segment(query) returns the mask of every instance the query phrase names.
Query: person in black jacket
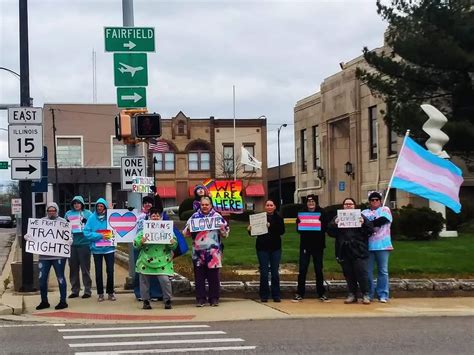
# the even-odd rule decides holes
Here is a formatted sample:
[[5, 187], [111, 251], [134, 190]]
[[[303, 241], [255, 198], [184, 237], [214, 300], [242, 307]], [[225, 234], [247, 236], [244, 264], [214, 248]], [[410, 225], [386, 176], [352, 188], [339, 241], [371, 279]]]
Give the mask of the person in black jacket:
[[[328, 234], [332, 237], [336, 237], [335, 248], [336, 260], [340, 263], [345, 277], [349, 293], [345, 301], [346, 304], [358, 302], [357, 297], [357, 291], [359, 287], [363, 297], [363, 304], [370, 304], [368, 273], [368, 260], [369, 256], [368, 241], [373, 232], [373, 225], [367, 218], [361, 215], [360, 220], [361, 226], [357, 228], [338, 228], [339, 221], [337, 216], [328, 224]], [[355, 209], [356, 205], [355, 201], [351, 198], [346, 198], [343, 202], [343, 209]]]
[[294, 301], [301, 301], [305, 295], [306, 277], [309, 265], [312, 257], [316, 280], [316, 289], [318, 298], [324, 302], [330, 302], [325, 293], [323, 267], [323, 260], [325, 245], [325, 234], [327, 222], [325, 211], [318, 205], [318, 197], [312, 193], [306, 197], [306, 209], [302, 212], [319, 213], [319, 224], [311, 223], [318, 230], [305, 230], [298, 217], [296, 223], [297, 231], [300, 235], [299, 269], [297, 293], [294, 297]]
[[[285, 232], [285, 227], [283, 219], [278, 215], [274, 201], [266, 200], [265, 208], [267, 215], [267, 221], [268, 233], [257, 236], [256, 245], [257, 255], [259, 263], [260, 275], [260, 284], [259, 293], [261, 302], [267, 302], [270, 295], [270, 290], [268, 282], [268, 273], [271, 272], [271, 295], [274, 302], [281, 302], [280, 288], [279, 267], [281, 259], [282, 248], [281, 237]], [[249, 234], [251, 231], [251, 227], [249, 224], [248, 228]]]

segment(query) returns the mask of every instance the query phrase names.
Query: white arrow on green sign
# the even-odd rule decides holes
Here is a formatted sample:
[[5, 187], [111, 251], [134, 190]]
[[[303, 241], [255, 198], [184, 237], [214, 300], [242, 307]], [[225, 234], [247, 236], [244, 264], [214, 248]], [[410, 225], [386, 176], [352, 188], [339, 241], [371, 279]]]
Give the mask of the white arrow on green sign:
[[151, 27], [104, 27], [105, 47], [105, 52], [155, 52], [155, 30]]
[[120, 108], [139, 108], [146, 107], [146, 88], [142, 87], [117, 87], [117, 106]]
[[147, 53], [114, 53], [114, 78], [115, 86], [148, 86], [147, 65]]

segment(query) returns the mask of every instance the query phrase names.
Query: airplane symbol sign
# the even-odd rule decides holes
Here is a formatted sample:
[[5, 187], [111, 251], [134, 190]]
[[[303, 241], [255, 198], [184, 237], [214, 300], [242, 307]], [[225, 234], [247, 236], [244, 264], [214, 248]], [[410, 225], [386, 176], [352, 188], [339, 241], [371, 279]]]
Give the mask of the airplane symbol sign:
[[147, 67], [147, 53], [114, 53], [114, 76], [115, 86], [148, 86]]

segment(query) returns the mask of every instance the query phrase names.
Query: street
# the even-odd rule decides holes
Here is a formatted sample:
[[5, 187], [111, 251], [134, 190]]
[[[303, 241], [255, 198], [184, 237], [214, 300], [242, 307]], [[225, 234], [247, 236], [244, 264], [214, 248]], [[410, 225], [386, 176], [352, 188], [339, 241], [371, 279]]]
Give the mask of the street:
[[335, 319], [325, 318], [201, 323], [117, 324], [112, 325], [52, 324], [0, 321], [0, 330], [1, 354], [97, 354], [162, 353], [188, 352], [203, 353], [214, 351], [231, 354], [235, 353], [284, 354], [313, 354], [317, 353], [332, 354], [407, 354], [471, 354], [474, 347], [474, 317], [464, 317], [372, 318], [343, 318]]

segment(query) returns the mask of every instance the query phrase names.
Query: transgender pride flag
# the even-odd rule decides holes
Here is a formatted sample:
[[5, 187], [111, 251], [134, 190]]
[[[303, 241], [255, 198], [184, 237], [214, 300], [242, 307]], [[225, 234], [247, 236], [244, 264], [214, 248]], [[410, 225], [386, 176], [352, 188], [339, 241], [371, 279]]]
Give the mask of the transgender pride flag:
[[423, 148], [407, 135], [399, 155], [391, 181], [390, 187], [400, 189], [427, 199], [438, 202], [448, 207], [458, 214], [461, 209], [461, 205], [459, 201], [459, 190], [463, 181], [461, 169], [448, 160], [440, 158]]

